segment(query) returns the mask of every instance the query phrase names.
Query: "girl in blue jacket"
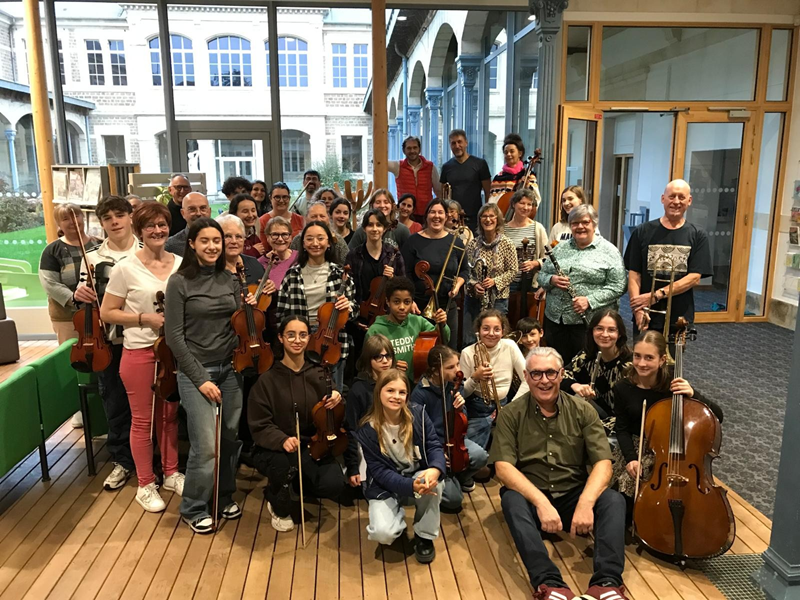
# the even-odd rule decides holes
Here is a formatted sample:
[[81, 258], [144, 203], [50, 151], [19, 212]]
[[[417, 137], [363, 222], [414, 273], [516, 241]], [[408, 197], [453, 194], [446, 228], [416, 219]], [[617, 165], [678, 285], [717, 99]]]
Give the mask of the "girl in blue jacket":
[[405, 530], [405, 514], [402, 506], [412, 499], [416, 506], [414, 521], [415, 556], [420, 563], [429, 563], [436, 557], [433, 542], [439, 535], [440, 523], [439, 505], [441, 498], [442, 484], [439, 480], [446, 470], [444, 453], [432, 422], [421, 406], [409, 406], [409, 385], [405, 373], [396, 369], [390, 369], [382, 374], [375, 388], [372, 407], [362, 420], [362, 425], [356, 435], [361, 445], [367, 465], [367, 479], [364, 494], [369, 503], [369, 523], [367, 530], [369, 539], [384, 544], [392, 544]]

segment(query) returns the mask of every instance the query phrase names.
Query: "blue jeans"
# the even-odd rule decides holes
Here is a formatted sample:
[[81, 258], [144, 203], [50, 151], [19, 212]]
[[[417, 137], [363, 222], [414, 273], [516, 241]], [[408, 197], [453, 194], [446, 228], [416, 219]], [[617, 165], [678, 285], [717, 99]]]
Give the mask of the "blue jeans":
[[[399, 499], [393, 495], [389, 495], [384, 499], [369, 500], [369, 523], [366, 528], [368, 535], [368, 539], [386, 545], [392, 544], [406, 529], [404, 503], [413, 502], [416, 508], [413, 523], [414, 533], [422, 539], [433, 540], [438, 537], [440, 526], [440, 502], [443, 484], [441, 479], [437, 486], [437, 494], [423, 495], [419, 498]], [[414, 474], [414, 478], [419, 477], [423, 471], [419, 471]]]
[[[482, 448], [487, 449], [494, 420], [492, 416], [495, 410], [494, 404], [486, 405], [482, 398], [476, 395], [472, 395], [465, 399], [465, 404], [469, 421], [466, 436], [470, 440], [474, 442]], [[501, 408], [508, 403], [508, 396], [500, 401]]]
[[[214, 480], [215, 448], [215, 403], [205, 397], [186, 375], [178, 371], [177, 377], [181, 402], [187, 414], [187, 423], [190, 446], [186, 469], [184, 491], [180, 507], [180, 514], [191, 522], [211, 515]], [[218, 511], [232, 503], [232, 496], [236, 489], [235, 475], [241, 444], [237, 437], [243, 402], [241, 375], [234, 371], [230, 361], [204, 366], [212, 380], [222, 392], [221, 429], [219, 470]]]
[[488, 464], [488, 452], [476, 443], [470, 439], [465, 438], [465, 443], [469, 456], [469, 465], [464, 471], [444, 479], [444, 486], [442, 494], [441, 506], [448, 510], [455, 510], [462, 506], [464, 492], [461, 490], [461, 482], [470, 480], [475, 473]]
[[[476, 333], [474, 329], [474, 321], [481, 312], [481, 303], [480, 299], [469, 296], [465, 297], [464, 312], [464, 346], [476, 343]], [[507, 297], [506, 299], [497, 299], [493, 306], [488, 308], [495, 308], [503, 314], [507, 314], [509, 301]]]

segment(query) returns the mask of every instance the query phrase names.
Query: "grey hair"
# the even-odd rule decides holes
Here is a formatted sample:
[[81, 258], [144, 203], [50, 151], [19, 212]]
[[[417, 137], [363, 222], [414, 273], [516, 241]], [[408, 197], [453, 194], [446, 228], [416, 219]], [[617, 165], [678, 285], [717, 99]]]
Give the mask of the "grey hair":
[[596, 229], [598, 226], [598, 215], [592, 204], [580, 204], [571, 210], [567, 220], [570, 225], [575, 221], [588, 215], [591, 219]]
[[483, 227], [480, 222], [481, 217], [486, 213], [490, 212], [495, 215], [497, 220], [496, 231], [496, 236], [502, 236], [505, 229], [505, 219], [498, 205], [492, 202], [485, 204], [479, 209], [477, 217], [478, 221], [478, 230], [483, 237]]
[[216, 220], [222, 228], [226, 223], [233, 223], [240, 229], [243, 236], [246, 236], [246, 230], [245, 226], [243, 222], [238, 216], [229, 214], [217, 216]]
[[554, 356], [559, 364], [559, 369], [564, 367], [564, 360], [558, 351], [551, 347], [534, 347], [529, 351], [526, 363], [526, 369], [529, 369], [529, 365], [532, 358], [537, 357], [549, 358]]

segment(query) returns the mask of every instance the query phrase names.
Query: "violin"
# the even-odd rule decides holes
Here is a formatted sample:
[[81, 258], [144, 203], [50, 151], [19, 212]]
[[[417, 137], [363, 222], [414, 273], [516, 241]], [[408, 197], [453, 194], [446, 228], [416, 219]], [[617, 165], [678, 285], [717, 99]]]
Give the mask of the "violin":
[[[159, 336], [156, 340], [153, 346], [153, 350], [157, 365], [157, 371], [153, 390], [158, 398], [164, 401], [178, 401], [177, 388], [177, 380], [176, 376], [177, 370], [175, 358], [172, 352], [166, 343], [163, 324], [159, 331]], [[163, 314], [165, 309], [165, 297], [164, 292], [159, 290], [156, 294], [156, 300], [155, 304], [157, 313]]]
[[[721, 442], [721, 424], [708, 406], [699, 401], [676, 393], [670, 398], [662, 399], [651, 406], [646, 413], [644, 431], [645, 451], [654, 455], [653, 471], [648, 480], [643, 481], [635, 501], [633, 519], [637, 537], [651, 551], [683, 560], [708, 558], [724, 554], [731, 546], [735, 537], [735, 522], [725, 489], [715, 485], [710, 463], [718, 456]], [[683, 353], [687, 337], [693, 339], [693, 334], [687, 334], [687, 320], [680, 317], [675, 342], [675, 378], [683, 377]]]
[[[413, 364], [414, 378], [416, 382], [426, 370], [428, 363], [428, 354], [433, 347], [439, 343], [444, 343], [445, 338], [444, 331], [444, 324], [438, 324], [435, 331], [420, 332], [414, 345], [412, 364]], [[435, 286], [432, 279], [428, 273], [431, 267], [430, 263], [426, 261], [420, 261], [415, 266], [415, 274], [425, 284], [425, 293], [432, 298], [434, 313], [440, 309]]]
[[254, 297], [256, 301], [256, 308], [262, 312], [266, 312], [270, 305], [272, 300], [272, 294], [264, 294], [264, 288], [269, 278], [272, 268], [279, 262], [279, 258], [273, 254], [269, 263], [265, 269], [263, 276], [258, 284], [250, 284], [247, 289]]
[[[540, 324], [544, 322], [545, 301], [536, 299], [533, 287], [534, 271], [521, 272], [520, 289], [510, 294], [508, 315], [510, 323], [515, 324], [522, 318], [529, 317], [537, 319]], [[521, 242], [522, 246], [518, 251], [519, 264], [534, 259], [535, 255], [535, 242], [534, 249], [529, 250], [530, 241], [526, 237]]]
[[[106, 337], [104, 324], [100, 316], [98, 301], [86, 302], [73, 316], [73, 323], [79, 337], [72, 347], [70, 355], [71, 366], [77, 371], [86, 373], [91, 372], [101, 372], [108, 368], [112, 361], [112, 354], [111, 347]], [[94, 281], [94, 268], [87, 259], [85, 249], [81, 240], [79, 244], [83, 262], [87, 267], [86, 284], [88, 288], [97, 291]], [[81, 229], [74, 212], [68, 211], [80, 236]]]
[[534, 152], [534, 156], [529, 156], [526, 164], [526, 168], [523, 176], [512, 189], [502, 194], [497, 200], [497, 204], [503, 214], [506, 214], [510, 206], [510, 201], [515, 192], [528, 186], [531, 176], [536, 176], [533, 173], [533, 167], [542, 161], [542, 156], [541, 149], [537, 148]]
[[[344, 453], [348, 444], [347, 434], [343, 426], [345, 415], [345, 406], [341, 402], [332, 409], [325, 408], [325, 397], [312, 408], [312, 418], [316, 431], [311, 440], [309, 448], [309, 453], [314, 460], [319, 460], [329, 455], [335, 457]], [[326, 382], [327, 392], [327, 398], [332, 397], [333, 385], [330, 365], [323, 361], [321, 366], [323, 371], [323, 378]]]
[[243, 264], [239, 263], [236, 268], [238, 278], [241, 286], [242, 302], [243, 307], [234, 312], [231, 318], [231, 324], [239, 340], [238, 347], [234, 350], [233, 365], [235, 371], [249, 376], [263, 373], [271, 367], [274, 361], [274, 356], [271, 348], [268, 343], [264, 341], [262, 333], [266, 325], [266, 318], [264, 313], [246, 302], [245, 297], [247, 289], [245, 270]]
[[[360, 316], [365, 320], [368, 327], [372, 325], [377, 317], [387, 313], [386, 298], [386, 287], [390, 278], [384, 275], [373, 278], [370, 284], [370, 296], [360, 304]], [[394, 269], [396, 266], [396, 261], [400, 250], [394, 247], [393, 252], [388, 264]]]
[[469, 465], [469, 455], [465, 443], [468, 421], [467, 417], [462, 410], [453, 408], [456, 393], [464, 380], [464, 373], [459, 370], [453, 383], [453, 388], [449, 408], [447, 403], [443, 373], [440, 364], [440, 369], [442, 384], [443, 408], [446, 444], [445, 442], [445, 450], [448, 460], [450, 473], [457, 473], [465, 471]]
[[[315, 357], [318, 362], [334, 365], [341, 359], [342, 346], [338, 336], [347, 323], [350, 313], [349, 309], [342, 311], [335, 309], [335, 301], [321, 304], [317, 311], [318, 323], [318, 330], [309, 338], [308, 351], [316, 353]], [[342, 277], [342, 281], [336, 297], [338, 298], [344, 295], [351, 268], [346, 264]]]

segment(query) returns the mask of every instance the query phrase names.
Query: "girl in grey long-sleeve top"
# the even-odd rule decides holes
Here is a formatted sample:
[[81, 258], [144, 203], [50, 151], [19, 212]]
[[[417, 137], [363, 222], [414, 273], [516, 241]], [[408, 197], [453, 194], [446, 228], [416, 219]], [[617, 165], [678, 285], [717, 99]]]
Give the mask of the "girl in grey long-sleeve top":
[[170, 277], [166, 290], [165, 326], [166, 340], [178, 363], [178, 385], [181, 401], [187, 414], [190, 449], [180, 510], [183, 520], [197, 533], [213, 533], [212, 515], [215, 455], [215, 407], [221, 405], [222, 434], [220, 439], [218, 507], [220, 517], [234, 520], [241, 516], [241, 510], [231, 497], [236, 490], [235, 470], [241, 446], [237, 436], [242, 407], [242, 377], [233, 370], [231, 361], [236, 340], [230, 321], [232, 314], [239, 306], [239, 287], [225, 267], [224, 236], [220, 225], [208, 218], [200, 218], [189, 227], [187, 252], [178, 271]]

